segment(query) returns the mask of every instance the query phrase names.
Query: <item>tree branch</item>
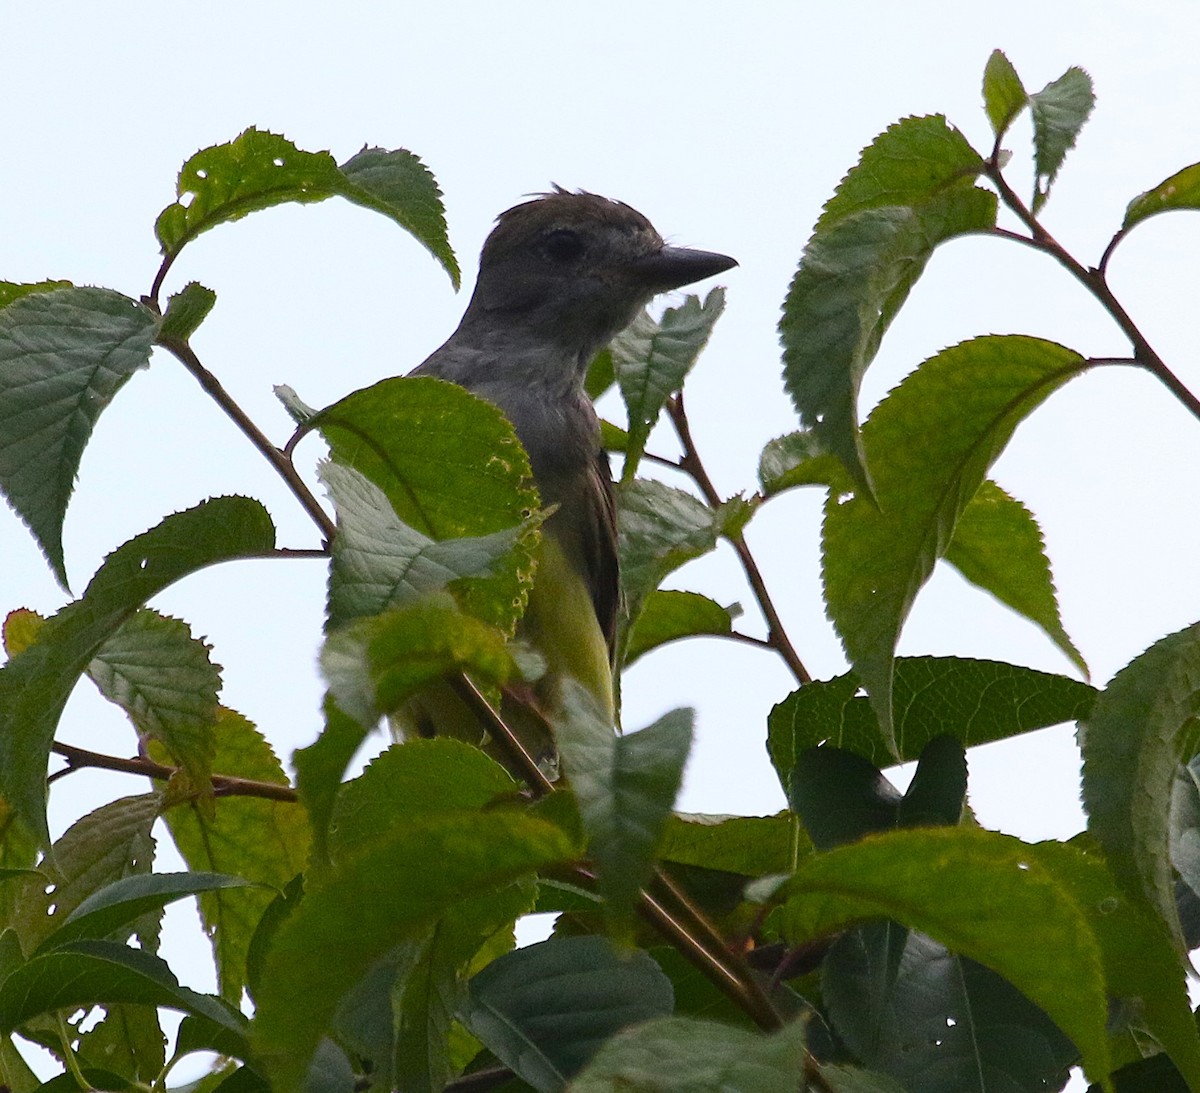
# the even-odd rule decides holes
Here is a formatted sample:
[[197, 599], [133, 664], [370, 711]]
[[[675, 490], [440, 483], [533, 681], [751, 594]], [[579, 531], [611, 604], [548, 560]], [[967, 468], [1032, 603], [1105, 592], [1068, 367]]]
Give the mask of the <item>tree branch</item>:
[[[780, 655], [800, 684], [811, 682], [811, 676], [792, 645], [768, 591], [760, 570], [742, 534], [725, 536], [734, 549], [768, 626], [768, 637], [766, 643]], [[684, 406], [682, 392], [667, 401], [666, 407], [683, 449], [679, 465], [696, 483], [708, 504], [715, 509], [724, 503], [708, 475], [694, 444]]]
[[[51, 775], [49, 780], [54, 781], [78, 770], [92, 768], [109, 770], [138, 775], [165, 782], [179, 773], [179, 768], [158, 763], [146, 757], [127, 759], [107, 755], [57, 742], [51, 745], [51, 751], [67, 760], [67, 766]], [[290, 785], [252, 780], [229, 775], [213, 774], [212, 781], [214, 795], [220, 797], [247, 796], [293, 803], [299, 801], [296, 792]]]
[[206, 369], [188, 343], [182, 340], [167, 337], [159, 340], [158, 344], [173, 354], [184, 366], [284, 480], [305, 510], [320, 530], [327, 544], [332, 540], [335, 530], [334, 521], [318, 502], [286, 454], [275, 447], [230, 395], [213, 373]]

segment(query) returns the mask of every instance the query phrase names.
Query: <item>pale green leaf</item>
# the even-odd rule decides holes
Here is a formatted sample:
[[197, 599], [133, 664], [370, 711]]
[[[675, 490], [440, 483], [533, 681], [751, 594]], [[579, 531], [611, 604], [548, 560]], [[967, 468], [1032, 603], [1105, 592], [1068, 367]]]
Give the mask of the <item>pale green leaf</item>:
[[961, 515], [1020, 422], [1056, 389], [1087, 368], [1087, 360], [1069, 349], [1041, 339], [1015, 335], [981, 337], [942, 351], [916, 369], [876, 407], [863, 430], [864, 449], [875, 472], [875, 496], [828, 497], [822, 539], [822, 570], [827, 608], [854, 668], [870, 696], [887, 738], [892, 726], [892, 670], [895, 645], [916, 595], [948, 548]]
[[1079, 133], [1095, 106], [1095, 96], [1090, 76], [1083, 69], [1072, 66], [1060, 77], [1029, 97], [1034, 129], [1035, 161], [1035, 189], [1031, 207], [1036, 216], [1047, 199], [1050, 189], [1067, 154], [1074, 146]]
[[1080, 733], [1083, 758], [1083, 801], [1088, 814], [1089, 830], [1102, 847], [1116, 879], [1125, 891], [1146, 899], [1163, 918], [1175, 936], [1179, 936], [1170, 850], [1170, 804], [1178, 766], [1200, 750], [1200, 626], [1196, 624], [1158, 641], [1116, 675], [1098, 698]]
[[994, 132], [998, 138], [1002, 136], [1012, 122], [1029, 101], [1028, 96], [1018, 74], [1005, 54], [997, 49], [992, 52], [986, 65], [983, 80], [983, 94], [985, 109]]
[[0, 309], [0, 489], [33, 533], [61, 584], [66, 587], [62, 540], [63, 522], [82, 456], [97, 419], [134, 372], [148, 365], [158, 320], [147, 308], [116, 292], [102, 288], [67, 288], [26, 292]]
[[944, 558], [966, 578], [1039, 627], [1086, 677], [1088, 673], [1086, 662], [1063, 627], [1049, 560], [1045, 553], [1041, 530], [1031, 512], [990, 480], [985, 480], [960, 516]]

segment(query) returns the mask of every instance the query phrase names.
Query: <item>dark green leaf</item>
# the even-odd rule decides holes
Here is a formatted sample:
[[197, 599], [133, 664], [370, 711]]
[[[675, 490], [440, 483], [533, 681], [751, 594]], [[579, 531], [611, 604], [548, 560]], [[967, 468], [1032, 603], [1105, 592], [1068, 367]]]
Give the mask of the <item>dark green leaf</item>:
[[1098, 698], [1081, 734], [1083, 758], [1083, 801], [1089, 817], [1088, 828], [1101, 845], [1118, 882], [1126, 892], [1147, 899], [1178, 938], [1179, 934], [1170, 851], [1170, 802], [1178, 764], [1200, 751], [1200, 623], [1162, 639], [1118, 673]]
[[863, 442], [875, 474], [875, 500], [862, 496], [828, 498], [823, 533], [823, 575], [827, 607], [851, 662], [870, 695], [886, 736], [891, 735], [893, 654], [899, 634], [916, 595], [948, 547], [959, 518], [1019, 423], [1057, 388], [1087, 368], [1087, 361], [1075, 352], [1047, 341], [1017, 335], [981, 337], [947, 349], [926, 361], [877, 406], [863, 429]]
[[806, 1058], [803, 1023], [797, 1022], [770, 1036], [713, 1022], [677, 1017], [648, 1022], [615, 1037], [602, 1047], [586, 1070], [571, 1083], [571, 1093], [623, 1093], [630, 1090], [653, 1090], [658, 1093], [778, 1093], [799, 1087]]
[[84, 939], [34, 957], [12, 973], [0, 987], [0, 1030], [7, 1034], [24, 1021], [47, 1012], [120, 1002], [159, 1006], [202, 1016], [235, 1032], [245, 1028], [245, 1017], [213, 996], [203, 995], [181, 986], [165, 962], [151, 954], [113, 942]]
[[262, 504], [244, 497], [213, 498], [191, 509], [165, 518], [157, 527], [130, 540], [107, 557], [81, 598], [61, 610], [40, 629], [37, 642], [0, 669], [0, 791], [27, 825], [46, 840], [45, 781], [49, 749], [63, 706], [79, 677], [104, 644], [147, 599], [184, 576], [206, 566], [237, 557], [261, 555], [274, 547], [274, 528]]
[[387, 215], [416, 238], [443, 266], [456, 289], [460, 287], [461, 276], [457, 260], [449, 244], [441, 192], [432, 174], [417, 155], [404, 149], [365, 148], [341, 166], [340, 171], [351, 185], [343, 185], [338, 191], [343, 197]]
[[990, 480], [985, 480], [961, 514], [944, 558], [965, 577], [1038, 626], [1086, 676], [1087, 664], [1063, 628], [1049, 561], [1045, 553], [1041, 530], [1030, 511]]
[[451, 383], [428, 377], [392, 378], [351, 394], [323, 411], [309, 423], [329, 442], [335, 461], [355, 469], [383, 491], [401, 522], [436, 541], [488, 535], [524, 526], [517, 543], [495, 576], [458, 581], [455, 594], [467, 611], [511, 633], [529, 591], [536, 533], [526, 521], [538, 505], [527, 458], [510, 424], [496, 407]]
[[1035, 1091], [1060, 1089], [1079, 1055], [1072, 1044], [1039, 1009], [996, 973], [970, 959], [956, 955], [923, 934], [907, 933], [897, 967], [886, 970], [885, 941], [876, 941], [882, 924], [873, 924], [843, 935], [828, 954], [822, 968], [822, 993], [833, 1027], [862, 1064], [896, 1078], [905, 1089], [919, 1089], [924, 1093], [959, 1093], [990, 1090]]
[[211, 311], [216, 301], [216, 293], [197, 282], [190, 282], [178, 293], [171, 296], [160, 326], [159, 341], [186, 342]]
[[265, 1067], [277, 1089], [295, 1088], [340, 1001], [371, 966], [420, 928], [437, 920], [461, 901], [503, 888], [519, 877], [570, 858], [576, 850], [557, 828], [517, 812], [496, 811], [481, 813], [457, 813], [424, 818], [365, 843], [351, 860], [342, 863], [320, 886], [308, 892], [297, 909], [277, 930], [259, 988], [255, 1030]]
[[1107, 1006], [1100, 950], [1089, 924], [1072, 895], [1037, 860], [1034, 850], [1010, 836], [962, 827], [894, 831], [806, 858], [780, 894], [787, 901], [771, 915], [768, 925], [780, 930], [790, 943], [799, 944], [869, 918], [888, 918], [932, 936], [950, 949], [995, 970], [1044, 1011], [1077, 1045], [1089, 1075], [1108, 1073]]
[[645, 599], [638, 619], [629, 636], [623, 663], [626, 668], [646, 653], [672, 641], [694, 636], [726, 636], [732, 631], [732, 620], [740, 614], [740, 608], [725, 608], [702, 594], [680, 591], [652, 590]]
[[869, 495], [872, 468], [858, 431], [857, 398], [863, 374], [873, 359], [883, 336], [936, 247], [952, 237], [995, 225], [996, 196], [972, 185], [984, 163], [963, 137], [940, 116], [906, 119], [889, 128], [867, 149], [826, 206], [789, 289], [779, 329], [784, 349], [784, 379], [803, 426], [841, 462], [858, 488]]
[[655, 852], [679, 788], [693, 736], [693, 711], [676, 709], [640, 732], [616, 736], [607, 717], [595, 707], [588, 693], [572, 680], [564, 680], [563, 713], [554, 723], [564, 768], [577, 801], [591, 856], [596, 865], [598, 887], [612, 916], [621, 920], [631, 915], [640, 890], [651, 874]]
[[785, 787], [799, 752], [825, 742], [853, 751], [879, 766], [916, 759], [930, 739], [947, 733], [968, 747], [1079, 719], [1091, 710], [1097, 693], [1093, 687], [1072, 679], [1006, 663], [960, 658], [917, 657], [896, 659], [894, 683], [895, 750], [882, 734], [867, 697], [858, 695], [859, 683], [852, 673], [826, 681], [815, 681], [792, 693], [770, 712], [768, 744], [773, 763]]
[[1005, 54], [997, 49], [992, 52], [985, 68], [983, 83], [983, 94], [985, 109], [994, 132], [998, 138], [1002, 136], [1019, 113], [1028, 103], [1028, 97], [1018, 74]]
[[1200, 163], [1190, 165], [1166, 179], [1155, 187], [1133, 199], [1127, 208], [1122, 227], [1126, 232], [1139, 222], [1158, 213], [1178, 209], [1200, 209]]
[[375, 615], [387, 609], [411, 604], [430, 592], [439, 591], [460, 578], [489, 576], [499, 569], [501, 561], [517, 546], [523, 527], [507, 528], [482, 537], [433, 540], [410, 527], [397, 517], [386, 495], [363, 475], [349, 467], [326, 460], [318, 468], [319, 477], [326, 486], [337, 513], [338, 532], [333, 541], [329, 588], [328, 625], [331, 629], [361, 617]]
[[629, 429], [622, 474], [623, 482], [633, 481], [648, 438], [667, 399], [681, 388], [687, 375], [708, 341], [715, 323], [724, 309], [724, 289], [714, 287], [702, 303], [697, 295], [688, 295], [680, 307], [666, 309], [658, 321], [651, 319], [644, 313], [612, 341], [611, 349], [613, 365], [629, 417]]
[[602, 937], [555, 938], [500, 957], [471, 980], [469, 998], [460, 1016], [472, 1033], [521, 1078], [541, 1093], [554, 1093], [595, 1054], [596, 1050], [618, 1030], [671, 1012], [673, 999], [670, 983], [653, 960], [640, 950], [620, 951]]
[[1029, 97], [1034, 129], [1036, 181], [1031, 209], [1036, 216], [1047, 199], [1049, 192], [1068, 151], [1074, 147], [1078, 135], [1096, 103], [1092, 82], [1085, 70], [1072, 66], [1060, 77]]
[[158, 320], [147, 308], [112, 290], [88, 287], [29, 291], [0, 308], [0, 488], [34, 535], [61, 584], [68, 585], [63, 561], [62, 526], [83, 452], [98, 417], [134, 372], [148, 365]]
[[828, 745], [807, 749], [799, 756], [790, 779], [789, 799], [817, 848], [824, 851], [872, 833], [900, 827], [954, 825], [961, 819], [967, 781], [965, 757], [962, 745], [950, 736], [939, 736], [927, 743], [909, 788], [903, 796], [873, 764], [854, 753]]
[[219, 667], [211, 662], [209, 645], [192, 637], [189, 626], [180, 620], [163, 616], [149, 609], [141, 609], [130, 618], [103, 645], [88, 665], [88, 673], [105, 697], [125, 710], [141, 736], [152, 737], [162, 742], [176, 763], [183, 766], [198, 787], [208, 782], [215, 746], [213, 735], [217, 719], [217, 697], [221, 684]]
[[[237, 875], [254, 886], [220, 887], [199, 894], [200, 915], [212, 942], [220, 992], [228, 1001], [239, 1002], [248, 977], [248, 951], [254, 931], [274, 895], [305, 867], [309, 849], [309, 829], [303, 809], [294, 801], [230, 795], [212, 799], [194, 794], [165, 811], [166, 823], [183, 859], [193, 871]], [[232, 710], [221, 709], [217, 727], [215, 769], [287, 789], [288, 779], [271, 748], [250, 722]]]
[[[1167, 1054], [1161, 1053], [1132, 1062], [1112, 1074], [1112, 1088], [1118, 1093], [1192, 1093], [1194, 1086], [1187, 1083]], [[1107, 1093], [1100, 1084], [1095, 1084], [1088, 1087], [1087, 1093]]]

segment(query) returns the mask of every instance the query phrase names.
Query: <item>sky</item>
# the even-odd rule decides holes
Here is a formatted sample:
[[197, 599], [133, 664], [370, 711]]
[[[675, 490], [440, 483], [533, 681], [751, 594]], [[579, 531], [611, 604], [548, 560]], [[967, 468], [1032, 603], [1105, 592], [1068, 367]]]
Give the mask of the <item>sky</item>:
[[[217, 306], [192, 342], [202, 360], [278, 443], [292, 431], [271, 387], [286, 382], [314, 406], [418, 365], [453, 330], [473, 284], [476, 255], [496, 213], [555, 183], [622, 199], [645, 213], [669, 241], [732, 254], [741, 265], [723, 276], [728, 308], [687, 387], [693, 434], [719, 491], [752, 491], [761, 446], [797, 425], [781, 384], [776, 322], [786, 288], [821, 206], [866, 143], [900, 116], [943, 112], [981, 150], [991, 142], [978, 87], [989, 52], [1002, 47], [1032, 91], [1079, 64], [1093, 75], [1099, 101], [1044, 210], [1044, 223], [1084, 264], [1095, 263], [1132, 197], [1200, 157], [1191, 109], [1200, 98], [1200, 8], [1187, 0], [974, 4], [928, 0], [809, 3], [615, 2], [587, 7], [550, 3], [210, 3], [202, 7], [143, 3], [3, 5], [0, 47], [0, 280], [63, 278], [141, 295], [158, 267], [153, 220], [173, 200], [176, 172], [192, 153], [256, 125], [344, 161], [365, 144], [416, 151], [438, 177], [465, 280], [460, 294], [420, 246], [383, 217], [341, 202], [273, 209], [203, 235], [173, 267], [168, 292], [196, 278], [217, 292]], [[1021, 426], [992, 476], [1034, 511], [1044, 531], [1066, 626], [1099, 684], [1160, 637], [1200, 619], [1199, 517], [1179, 489], [1200, 471], [1200, 428], [1149, 374], [1106, 367], [1070, 384]], [[269, 469], [171, 358], [159, 353], [98, 421], [65, 526], [67, 570], [76, 593], [114, 546], [208, 496], [245, 492], [267, 503], [285, 546], [317, 546], [316, 532]], [[314, 668], [325, 582], [320, 561], [230, 564], [189, 577], [153, 602], [206, 637], [225, 670], [223, 700], [255, 721], [284, 757], [316, 736], [321, 685]], [[997, 239], [969, 238], [940, 249], [889, 333], [863, 387], [863, 413], [924, 358], [980, 333], [1034, 333], [1098, 357], [1128, 352], [1112, 321], [1049, 259]], [[784, 803], [763, 747], [766, 712], [792, 689], [783, 664], [753, 647], [706, 640], [678, 644], [646, 658], [624, 680], [624, 723], [636, 729], [678, 705], [696, 708], [698, 737], [679, 807], [702, 813], [769, 813]], [[971, 800], [982, 822], [1028, 839], [1068, 837], [1082, 827], [1073, 729], [1068, 726], [971, 751]], [[1200, 218], [1183, 212], [1145, 222], [1116, 253], [1111, 285], [1152, 343], [1193, 389], [1200, 388], [1193, 347]], [[770, 502], [746, 532], [800, 655], [817, 679], [842, 673], [846, 661], [821, 605], [818, 560], [821, 492], [804, 489]], [[1073, 669], [1040, 633], [942, 566], [919, 598], [901, 640], [901, 653], [990, 657], [1066, 674]], [[55, 611], [66, 598], [12, 512], [0, 511], [0, 607]], [[135, 743], [121, 715], [81, 688], [68, 707], [62, 739], [126, 755]], [[724, 550], [683, 570], [669, 583], [746, 607], [745, 629], [763, 630], [732, 554]], [[134, 779], [79, 773], [53, 802], [52, 825], [60, 832], [86, 802], [143, 790]], [[1028, 193], [1028, 125], [1016, 126], [1010, 178]], [[310, 468], [320, 444], [309, 439], [300, 451]], [[658, 433], [650, 448], [671, 453], [670, 438]]]

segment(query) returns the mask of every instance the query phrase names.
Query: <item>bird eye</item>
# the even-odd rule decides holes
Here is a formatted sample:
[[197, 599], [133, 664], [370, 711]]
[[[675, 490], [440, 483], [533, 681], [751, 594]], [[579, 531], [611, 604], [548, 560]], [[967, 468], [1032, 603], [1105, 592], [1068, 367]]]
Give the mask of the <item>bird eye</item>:
[[550, 232], [545, 239], [545, 249], [548, 256], [555, 262], [564, 263], [577, 259], [582, 253], [584, 249], [584, 242], [578, 233], [569, 229], [557, 229]]

